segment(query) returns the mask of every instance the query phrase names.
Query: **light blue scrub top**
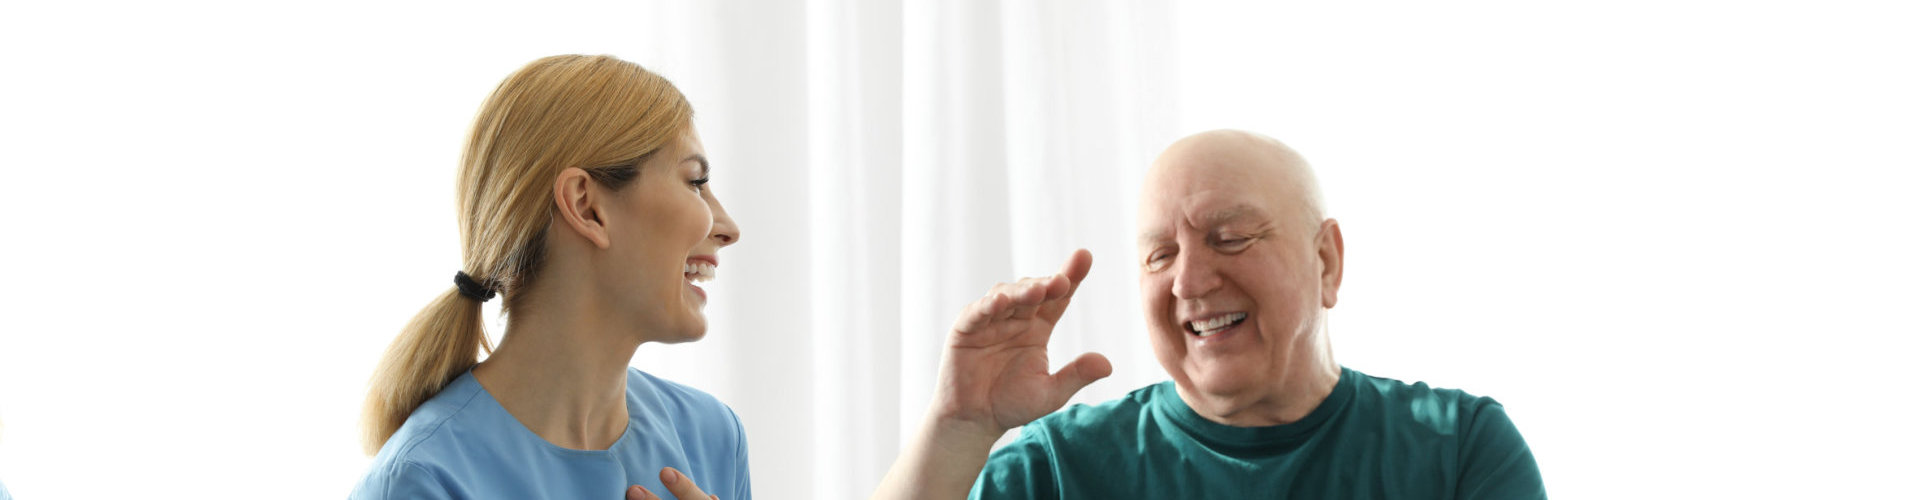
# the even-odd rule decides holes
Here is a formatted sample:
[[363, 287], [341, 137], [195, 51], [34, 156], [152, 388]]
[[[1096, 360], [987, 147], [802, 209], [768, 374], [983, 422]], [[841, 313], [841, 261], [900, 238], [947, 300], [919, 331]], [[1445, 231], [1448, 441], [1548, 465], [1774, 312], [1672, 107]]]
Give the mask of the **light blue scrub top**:
[[607, 451], [569, 450], [545, 441], [514, 418], [468, 373], [462, 375], [412, 413], [402, 427], [383, 445], [367, 474], [351, 495], [350, 499], [622, 499], [628, 486], [638, 484], [666, 498], [668, 491], [659, 481], [660, 469], [670, 466], [686, 474], [708, 493], [727, 500], [750, 500], [747, 447], [743, 427], [731, 409], [709, 394], [629, 368], [626, 403], [631, 416], [626, 431]]

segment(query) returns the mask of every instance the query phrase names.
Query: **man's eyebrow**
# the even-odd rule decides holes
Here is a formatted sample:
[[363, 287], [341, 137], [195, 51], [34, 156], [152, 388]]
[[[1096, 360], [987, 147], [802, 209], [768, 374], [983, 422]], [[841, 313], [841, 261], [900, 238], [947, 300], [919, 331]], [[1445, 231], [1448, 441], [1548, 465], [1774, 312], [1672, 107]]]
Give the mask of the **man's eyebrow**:
[[690, 161], [697, 161], [701, 168], [700, 177], [704, 178], [709, 176], [710, 168], [710, 164], [708, 159], [704, 155], [696, 153], [689, 156], [682, 160], [681, 164]]
[[1258, 208], [1248, 204], [1238, 204], [1210, 212], [1201, 216], [1200, 221], [1204, 223], [1207, 228], [1235, 220], [1259, 214]]
[[[1258, 207], [1250, 204], [1238, 204], [1208, 212], [1202, 215], [1197, 219], [1203, 229], [1210, 230], [1215, 226], [1245, 218], [1256, 217], [1261, 213]], [[1156, 229], [1141, 234], [1138, 239], [1138, 244], [1144, 245], [1157, 243], [1171, 239], [1167, 230]]]

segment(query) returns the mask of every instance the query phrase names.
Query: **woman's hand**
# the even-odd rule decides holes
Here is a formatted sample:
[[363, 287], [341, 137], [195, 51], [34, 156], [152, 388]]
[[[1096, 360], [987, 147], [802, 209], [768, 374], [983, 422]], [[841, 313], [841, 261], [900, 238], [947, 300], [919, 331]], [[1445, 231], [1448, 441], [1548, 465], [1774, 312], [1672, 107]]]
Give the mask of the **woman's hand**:
[[918, 434], [898, 458], [871, 498], [878, 499], [964, 499], [985, 463], [993, 442], [1007, 431], [1059, 409], [1076, 392], [1113, 371], [1108, 359], [1096, 353], [1086, 353], [1050, 375], [1046, 348], [1050, 335], [1091, 266], [1091, 254], [1079, 249], [1067, 261], [1059, 274], [1043, 278], [1028, 278], [1012, 284], [1001, 283], [964, 310], [954, 326], [945, 349], [934, 400]]
[[1098, 353], [1083, 354], [1056, 373], [1050, 374], [1047, 346], [1052, 331], [1068, 306], [1073, 295], [1090, 270], [1092, 258], [1088, 251], [1080, 250], [1071, 255], [1057, 275], [1040, 278], [1026, 278], [1012, 284], [1000, 283], [963, 311], [950, 333], [939, 376], [931, 415], [943, 426], [958, 426], [987, 435], [989, 443], [1003, 433], [1061, 408], [1071, 396], [1092, 382], [1112, 374], [1111, 362]]
[[[660, 476], [662, 482], [677, 500], [718, 500], [718, 496], [706, 494], [698, 488], [692, 480], [673, 468], [669, 467], [662, 469]], [[626, 492], [626, 500], [660, 500], [662, 499], [640, 485], [632, 485]]]

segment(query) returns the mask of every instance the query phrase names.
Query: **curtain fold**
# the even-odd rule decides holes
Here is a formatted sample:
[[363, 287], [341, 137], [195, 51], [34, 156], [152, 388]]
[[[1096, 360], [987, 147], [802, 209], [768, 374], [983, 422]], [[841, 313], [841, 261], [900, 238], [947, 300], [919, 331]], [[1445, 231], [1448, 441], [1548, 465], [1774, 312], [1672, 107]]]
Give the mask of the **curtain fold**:
[[1074, 248], [1092, 249], [1097, 264], [1052, 340], [1056, 367], [1087, 350], [1102, 352], [1115, 361], [1116, 375], [1089, 388], [1076, 401], [1103, 401], [1164, 377], [1146, 344], [1134, 289], [1132, 211], [1140, 176], [1153, 155], [1173, 137], [1170, 8], [1166, 2], [953, 2], [878, 0], [817, 0], [775, 5], [738, 1], [657, 3], [659, 29], [641, 30], [657, 61], [640, 60], [676, 81], [694, 101], [703, 138], [715, 163], [716, 192], [743, 228], [743, 243], [722, 252], [721, 279], [713, 283], [709, 339], [688, 345], [644, 347], [635, 365], [709, 391], [734, 407], [749, 431], [756, 494], [769, 498], [857, 498], [869, 494], [918, 425], [931, 396], [942, 343], [956, 314], [997, 282], [1053, 273]]

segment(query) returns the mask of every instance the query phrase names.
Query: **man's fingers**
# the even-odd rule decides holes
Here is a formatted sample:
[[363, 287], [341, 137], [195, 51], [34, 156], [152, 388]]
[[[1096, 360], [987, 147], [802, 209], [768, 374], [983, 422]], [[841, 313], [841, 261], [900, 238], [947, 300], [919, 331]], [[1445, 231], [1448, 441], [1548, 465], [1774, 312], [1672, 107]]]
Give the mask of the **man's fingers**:
[[680, 500], [695, 500], [711, 498], [708, 494], [700, 490], [694, 482], [678, 471], [670, 467], [662, 468], [660, 476], [662, 482], [675, 497]]
[[1010, 318], [1014, 313], [1018, 306], [1019, 298], [1016, 296], [1017, 290], [1009, 290], [998, 294], [993, 304], [994, 310], [991, 318], [996, 321]]
[[1112, 374], [1112, 366], [1109, 360], [1099, 353], [1088, 352], [1083, 354], [1051, 376], [1055, 391], [1056, 407], [1063, 406], [1070, 397], [1091, 383]]
[[1050, 322], [1057, 322], [1064, 313], [1079, 285], [1089, 273], [1092, 261], [1091, 253], [1084, 249], [1075, 251], [1063, 266], [1062, 271], [1053, 278], [1053, 282], [1065, 282], [1065, 286], [1050, 283], [1046, 301], [1039, 309], [1039, 316]]
[[1092, 262], [1092, 257], [1090, 251], [1083, 249], [1077, 249], [1063, 265], [1060, 274], [1068, 279], [1072, 288], [1076, 288], [1085, 278], [1089, 273]]
[[1035, 313], [1049, 297], [1049, 285], [1053, 280], [1049, 278], [1026, 278], [1017, 283], [1017, 288], [1014, 292], [1015, 296], [1011, 313], [1008, 317], [1015, 319], [1031, 319]]
[[973, 333], [986, 330], [996, 321], [1015, 319], [1023, 320], [1041, 316], [1049, 322], [1057, 322], [1077, 286], [1089, 273], [1092, 258], [1090, 252], [1080, 249], [1071, 255], [1059, 274], [1041, 278], [1027, 278], [1011, 283], [999, 283], [992, 287], [985, 297], [969, 305], [955, 322], [954, 330], [961, 333]]
[[658, 497], [643, 487], [638, 485], [632, 485], [626, 492], [626, 500], [660, 500]]
[[991, 292], [967, 306], [956, 320], [953, 330], [963, 333], [969, 333], [978, 332], [984, 329], [1010, 306], [1011, 299], [1000, 293], [997, 286], [996, 290]]

